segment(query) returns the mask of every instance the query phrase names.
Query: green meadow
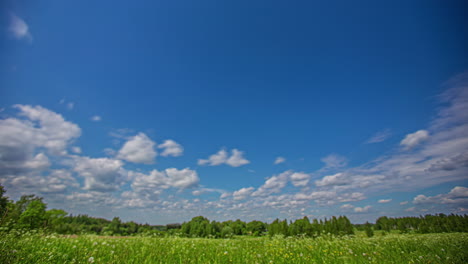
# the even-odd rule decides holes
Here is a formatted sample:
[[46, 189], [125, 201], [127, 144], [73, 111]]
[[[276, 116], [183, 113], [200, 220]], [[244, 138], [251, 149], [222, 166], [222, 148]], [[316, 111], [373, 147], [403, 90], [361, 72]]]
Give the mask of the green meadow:
[[0, 263], [213, 263], [324, 263], [468, 263], [468, 233], [416, 234], [389, 234], [385, 235], [378, 233], [373, 237], [365, 237], [364, 233], [360, 232], [352, 236], [335, 237], [326, 235], [315, 238], [294, 238], [278, 236], [268, 237], [236, 237], [228, 239], [189, 238], [169, 237], [110, 237], [90, 235], [73, 236], [53, 235], [32, 231], [12, 231], [8, 233], [3, 233], [0, 239]]

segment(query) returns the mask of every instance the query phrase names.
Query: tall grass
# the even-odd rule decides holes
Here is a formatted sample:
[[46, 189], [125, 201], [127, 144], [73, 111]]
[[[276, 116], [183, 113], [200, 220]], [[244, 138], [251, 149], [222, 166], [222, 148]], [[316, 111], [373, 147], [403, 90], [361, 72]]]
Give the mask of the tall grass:
[[15, 231], [1, 234], [0, 243], [0, 263], [213, 263], [366, 263], [468, 263], [468, 234], [464, 233], [413, 235], [403, 235], [393, 234], [369, 238], [359, 237], [351, 237], [335, 238], [326, 236], [313, 239], [285, 238], [277, 237], [269, 238], [265, 237], [257, 238], [246, 237], [229, 239], [210, 239], [138, 237], [59, 236], [28, 232]]

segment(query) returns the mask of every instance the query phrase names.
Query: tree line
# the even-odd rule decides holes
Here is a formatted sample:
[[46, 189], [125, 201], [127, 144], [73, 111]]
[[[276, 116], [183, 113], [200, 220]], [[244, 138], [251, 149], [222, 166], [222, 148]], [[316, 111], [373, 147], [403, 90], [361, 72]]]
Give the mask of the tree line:
[[39, 229], [60, 234], [91, 234], [116, 236], [145, 235], [197, 237], [226, 238], [245, 235], [256, 236], [282, 236], [317, 237], [326, 234], [337, 236], [352, 235], [358, 230], [364, 231], [369, 237], [374, 235], [374, 230], [380, 230], [384, 232], [390, 232], [395, 229], [401, 233], [414, 232], [419, 233], [468, 232], [468, 215], [449, 215], [441, 214], [416, 217], [409, 217], [391, 218], [384, 216], [377, 219], [375, 224], [370, 223], [353, 225], [347, 217], [343, 216], [311, 220], [307, 217], [291, 221], [277, 219], [270, 223], [259, 221], [244, 222], [240, 220], [219, 222], [210, 220], [202, 216], [198, 216], [182, 224], [152, 225], [133, 222], [123, 222], [117, 216], [110, 220], [83, 215], [69, 215], [66, 211], [58, 209], [51, 209], [47, 210], [47, 206], [43, 199], [34, 195], [23, 195], [18, 201], [14, 202], [6, 197], [4, 187], [0, 184], [0, 231], [9, 231], [13, 229]]
[[384, 216], [378, 218], [374, 226], [374, 230], [381, 230], [386, 231], [397, 230], [401, 233], [413, 232], [420, 233], [435, 233], [458, 232], [468, 232], [468, 215], [458, 215], [452, 214], [448, 215], [442, 214], [437, 214], [435, 215], [428, 215], [416, 217], [409, 217], [391, 218]]
[[222, 238], [231, 237], [235, 235], [240, 235], [261, 236], [265, 235], [272, 236], [289, 236], [316, 237], [325, 234], [332, 234], [338, 236], [354, 234], [354, 227], [346, 216], [334, 217], [328, 219], [320, 220], [314, 219], [311, 223], [307, 216], [294, 221], [281, 220], [277, 219], [269, 224], [259, 221], [252, 221], [247, 223], [238, 219], [235, 221], [230, 220], [224, 222], [210, 221], [206, 218], [202, 216], [198, 216], [187, 222], [183, 223], [181, 227], [181, 234], [187, 237], [205, 237]]

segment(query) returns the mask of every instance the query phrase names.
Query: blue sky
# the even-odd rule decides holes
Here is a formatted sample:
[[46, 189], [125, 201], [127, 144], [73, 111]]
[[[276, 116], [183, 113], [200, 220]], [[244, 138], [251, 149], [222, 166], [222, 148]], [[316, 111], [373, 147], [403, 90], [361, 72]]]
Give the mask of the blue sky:
[[373, 221], [381, 215], [398, 216], [432, 213], [465, 213], [468, 209], [468, 49], [466, 3], [462, 1], [393, 1], [387, 3], [336, 1], [287, 3], [278, 1], [138, 1], [50, 1], [7, 0], [0, 7], [0, 181], [12, 199], [32, 193], [42, 196], [51, 207], [108, 218], [118, 215], [123, 219], [160, 224], [185, 221], [198, 214], [217, 220], [236, 219], [270, 221], [278, 217], [292, 219], [305, 215], [314, 218], [345, 214], [354, 222]]

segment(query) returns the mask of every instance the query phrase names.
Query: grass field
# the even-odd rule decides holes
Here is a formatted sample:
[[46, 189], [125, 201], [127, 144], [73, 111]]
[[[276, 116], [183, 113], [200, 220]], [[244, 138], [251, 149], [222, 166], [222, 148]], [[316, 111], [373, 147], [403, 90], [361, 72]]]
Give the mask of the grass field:
[[366, 238], [361, 236], [337, 238], [327, 237], [320, 237], [315, 239], [277, 238], [262, 237], [258, 238], [245, 237], [229, 239], [216, 239], [136, 237], [60, 236], [49, 235], [27, 232], [13, 232], [6, 234], [1, 234], [0, 243], [0, 263], [309, 263], [454, 263], [468, 263], [468, 233], [413, 235], [390, 234], [385, 236], [378, 235], [371, 238]]

